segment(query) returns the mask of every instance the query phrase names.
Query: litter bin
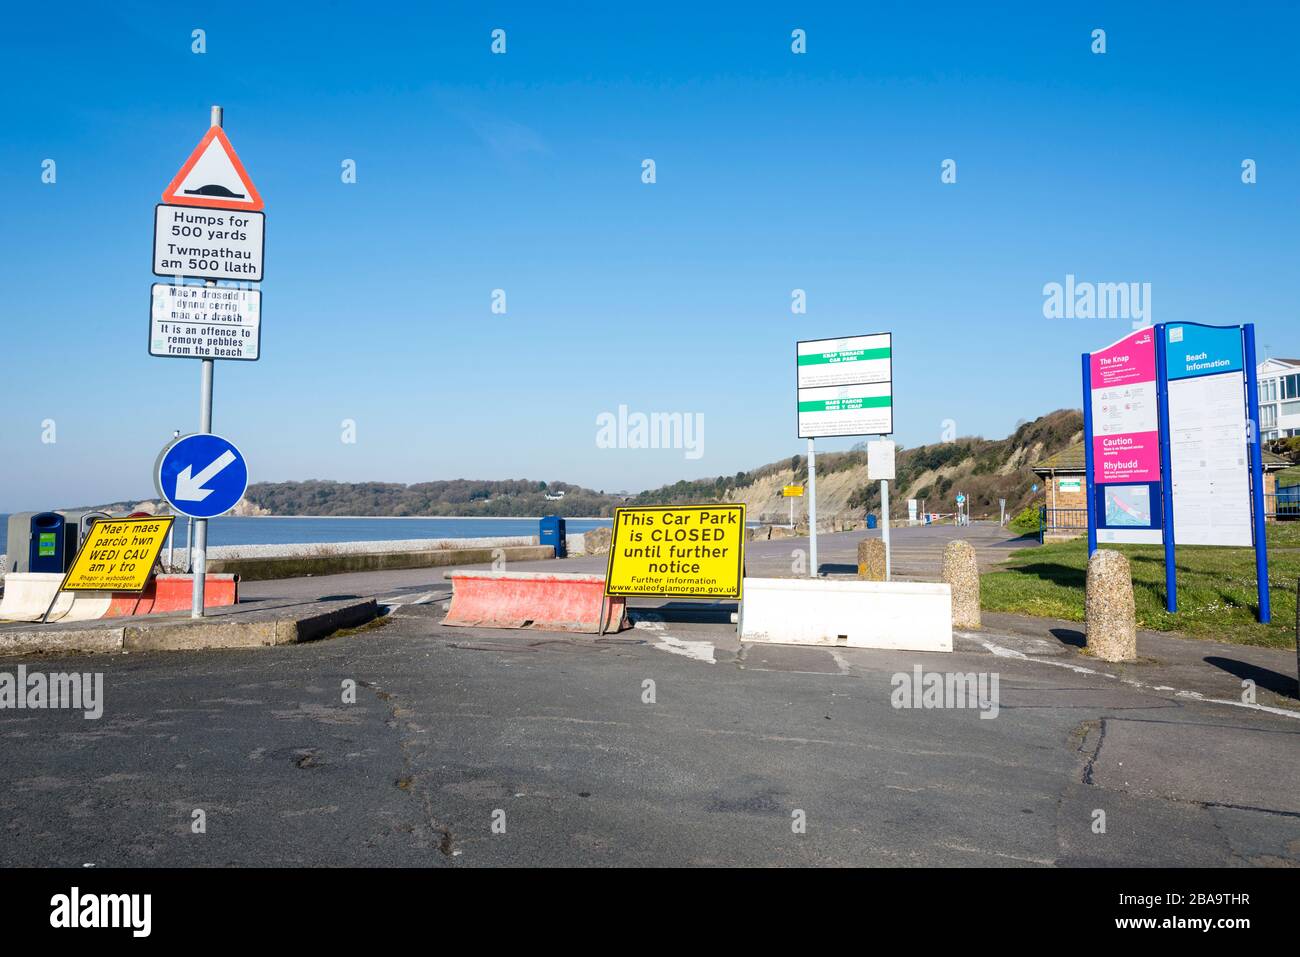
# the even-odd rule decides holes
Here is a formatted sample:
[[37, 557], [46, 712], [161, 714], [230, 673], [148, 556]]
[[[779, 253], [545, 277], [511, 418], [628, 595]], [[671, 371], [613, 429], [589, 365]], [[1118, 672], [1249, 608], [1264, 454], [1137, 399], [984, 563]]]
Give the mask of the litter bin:
[[877, 516], [873, 513], [869, 513], [867, 516], [867, 529], [873, 529], [877, 528]]
[[92, 526], [99, 521], [111, 519], [112, 516], [107, 512], [91, 510], [83, 513], [77, 517], [77, 521], [79, 532], [79, 542], [84, 542]]
[[68, 523], [64, 515], [56, 512], [44, 512], [33, 515], [30, 521], [30, 533], [28, 559], [28, 571], [42, 573], [64, 573], [74, 558], [78, 547], [78, 527], [76, 523]]
[[554, 547], [554, 554], [556, 558], [567, 558], [566, 545], [566, 529], [565, 518], [558, 516], [546, 516], [541, 519], [539, 540], [541, 545], [550, 545]]
[[0, 568], [0, 573], [21, 572], [29, 571], [27, 564], [29, 560], [29, 545], [31, 530], [31, 519], [35, 513], [29, 511], [12, 513], [8, 516], [7, 531], [6, 559], [5, 567]]

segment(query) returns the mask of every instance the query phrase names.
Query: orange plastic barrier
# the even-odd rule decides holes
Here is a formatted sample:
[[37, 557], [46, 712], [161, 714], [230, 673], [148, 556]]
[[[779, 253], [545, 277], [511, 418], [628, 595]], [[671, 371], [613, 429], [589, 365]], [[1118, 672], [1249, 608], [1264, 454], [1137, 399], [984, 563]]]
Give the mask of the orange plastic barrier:
[[604, 598], [604, 577], [600, 575], [549, 573], [466, 572], [453, 572], [447, 576], [453, 583], [452, 603], [443, 624], [468, 627], [519, 628], [584, 633], [616, 632], [627, 626], [625, 598]]
[[[192, 607], [192, 576], [182, 574], [162, 574], [154, 577], [141, 595], [127, 594], [114, 594], [107, 610], [102, 617], [106, 618], [188, 610]], [[238, 603], [238, 576], [231, 574], [209, 574], [205, 576], [204, 608], [228, 606]]]

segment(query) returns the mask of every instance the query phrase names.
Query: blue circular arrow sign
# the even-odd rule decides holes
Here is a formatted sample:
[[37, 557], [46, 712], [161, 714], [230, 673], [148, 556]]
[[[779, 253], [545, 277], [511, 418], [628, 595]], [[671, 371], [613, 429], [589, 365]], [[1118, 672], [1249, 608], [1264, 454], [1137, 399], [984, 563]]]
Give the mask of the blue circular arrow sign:
[[226, 439], [214, 434], [198, 433], [176, 438], [161, 451], [155, 467], [155, 482], [158, 493], [169, 503], [175, 512], [194, 518], [209, 518], [229, 512], [242, 498], [248, 485], [248, 471], [246, 461], [238, 449]]

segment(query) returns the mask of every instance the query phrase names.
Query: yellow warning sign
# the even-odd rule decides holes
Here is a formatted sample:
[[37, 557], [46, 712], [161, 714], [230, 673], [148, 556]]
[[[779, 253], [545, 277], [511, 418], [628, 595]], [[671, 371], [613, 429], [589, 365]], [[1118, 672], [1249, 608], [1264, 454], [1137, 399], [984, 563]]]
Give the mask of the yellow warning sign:
[[61, 591], [90, 591], [143, 592], [173, 521], [173, 516], [125, 519], [103, 519], [92, 525], [63, 582]]
[[740, 599], [744, 568], [745, 505], [711, 505], [699, 506], [619, 508], [615, 510], [604, 594], [611, 596]]
[[804, 487], [800, 485], [788, 485], [783, 487], [783, 497], [802, 497], [804, 494]]

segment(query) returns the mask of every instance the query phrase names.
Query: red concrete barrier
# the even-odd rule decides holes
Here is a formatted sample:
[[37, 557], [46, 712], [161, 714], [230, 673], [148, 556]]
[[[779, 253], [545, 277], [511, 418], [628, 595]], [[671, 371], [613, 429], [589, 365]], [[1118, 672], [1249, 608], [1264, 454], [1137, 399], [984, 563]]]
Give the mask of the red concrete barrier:
[[[188, 610], [192, 608], [192, 576], [181, 574], [162, 574], [153, 577], [141, 595], [114, 593], [107, 611], [101, 616], [106, 618]], [[204, 601], [205, 608], [235, 605], [238, 601], [238, 577], [231, 574], [207, 574], [205, 578]]]
[[627, 626], [625, 598], [603, 598], [604, 576], [583, 574], [482, 572], [464, 571], [447, 574], [453, 585], [452, 603], [443, 624], [469, 627], [518, 628], [585, 633], [616, 632]]

